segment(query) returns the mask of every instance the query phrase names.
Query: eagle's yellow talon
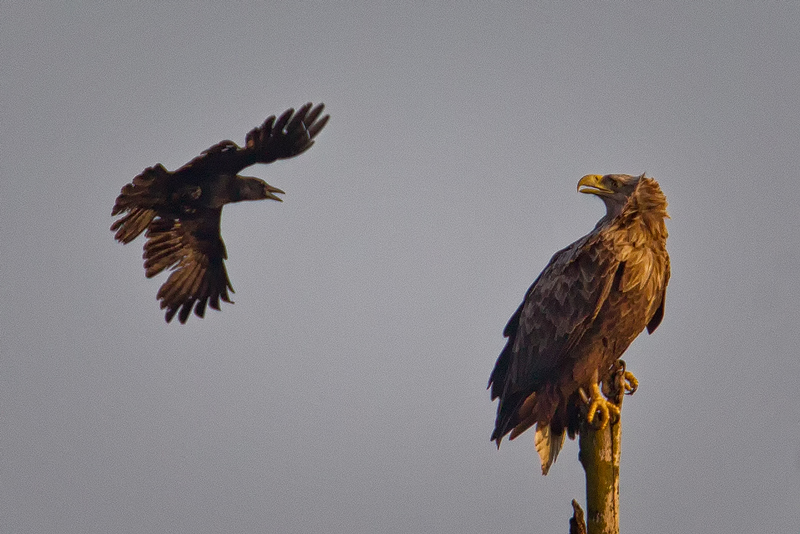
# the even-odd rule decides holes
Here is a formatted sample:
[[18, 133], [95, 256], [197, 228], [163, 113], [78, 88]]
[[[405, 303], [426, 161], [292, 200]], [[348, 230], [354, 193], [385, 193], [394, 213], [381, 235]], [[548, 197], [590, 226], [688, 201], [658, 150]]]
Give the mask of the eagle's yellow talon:
[[594, 419], [598, 411], [601, 415], [598, 428], [599, 431], [605, 429], [611, 419], [611, 416], [619, 417], [620, 413], [619, 407], [613, 403], [609, 401], [603, 396], [597, 383], [595, 381], [591, 386], [591, 403], [588, 409], [587, 416], [587, 420], [590, 424], [594, 424]]
[[624, 390], [625, 394], [631, 395], [636, 392], [639, 386], [638, 380], [632, 373], [628, 371], [624, 371], [621, 379], [621, 383]]

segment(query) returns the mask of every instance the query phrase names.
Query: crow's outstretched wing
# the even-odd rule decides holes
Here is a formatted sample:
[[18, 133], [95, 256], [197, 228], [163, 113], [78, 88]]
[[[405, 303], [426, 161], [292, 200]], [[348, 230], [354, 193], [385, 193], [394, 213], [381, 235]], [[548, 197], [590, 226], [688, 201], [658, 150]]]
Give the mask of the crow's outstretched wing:
[[158, 218], [151, 223], [146, 234], [148, 240], [144, 248], [146, 276], [151, 277], [168, 268], [174, 269], [167, 280], [158, 291], [157, 297], [161, 302], [161, 308], [166, 310], [165, 321], [170, 322], [177, 312], [180, 323], [185, 323], [193, 308], [197, 317], [203, 317], [207, 306], [219, 310], [219, 301], [231, 302], [228, 291], [233, 292], [224, 264], [227, 255], [220, 233], [220, 223], [221, 209], [200, 211], [190, 218], [186, 217], [180, 219]]
[[245, 147], [240, 147], [230, 140], [223, 141], [209, 148], [174, 173], [178, 175], [202, 175], [206, 173], [226, 173], [235, 174], [247, 167], [257, 163], [268, 164], [280, 159], [288, 159], [303, 153], [314, 144], [314, 139], [327, 123], [330, 115], [321, 116], [325, 104], [320, 104], [313, 108], [313, 103], [307, 103], [296, 111], [291, 107], [277, 118], [273, 115], [267, 118], [262, 125], [251, 130], [246, 136]]

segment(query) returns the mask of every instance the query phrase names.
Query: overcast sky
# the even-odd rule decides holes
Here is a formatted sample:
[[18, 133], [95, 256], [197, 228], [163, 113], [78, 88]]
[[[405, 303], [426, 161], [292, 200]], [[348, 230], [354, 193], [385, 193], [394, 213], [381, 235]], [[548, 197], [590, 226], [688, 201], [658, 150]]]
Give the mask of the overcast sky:
[[[497, 450], [489, 440], [496, 408], [484, 387], [503, 342], [502, 328], [552, 254], [589, 231], [604, 212], [602, 201], [575, 191], [584, 173], [648, 173], [659, 181], [670, 203], [671, 278], [664, 321], [654, 335], [639, 337], [624, 356], [642, 386], [624, 405], [620, 524], [625, 532], [793, 532], [800, 523], [800, 328], [800, 216], [796, 202], [800, 169], [800, 6], [790, 2], [602, 4], [507, 2], [467, 7], [466, 3], [368, 2], [346, 6], [332, 2], [156, 3], [0, 2], [0, 533], [158, 532], [401, 533], [567, 532], [571, 498], [585, 499], [576, 442], [569, 442], [547, 477], [541, 477], [531, 432]], [[236, 303], [181, 324], [166, 324], [154, 295], [167, 276], [146, 280], [141, 259], [143, 239], [122, 247], [109, 230], [113, 201], [123, 185], [155, 162], [173, 170], [223, 138], [238, 142], [267, 116], [307, 102], [324, 102], [332, 119], [310, 151], [296, 159], [247, 170], [286, 191], [284, 203], [256, 202], [225, 207], [222, 224]]]

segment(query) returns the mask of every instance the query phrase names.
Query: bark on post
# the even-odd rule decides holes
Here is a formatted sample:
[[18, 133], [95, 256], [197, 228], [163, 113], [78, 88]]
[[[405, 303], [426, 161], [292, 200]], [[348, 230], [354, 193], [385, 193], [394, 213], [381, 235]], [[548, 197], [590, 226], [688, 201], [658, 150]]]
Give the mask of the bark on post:
[[618, 418], [601, 431], [594, 429], [590, 424], [584, 423], [580, 429], [579, 444], [579, 459], [585, 471], [586, 477], [586, 518], [587, 534], [619, 534], [619, 476], [621, 425]]
[[[587, 422], [585, 414], [579, 430], [579, 459], [584, 469], [586, 477], [586, 534], [619, 534], [619, 473], [621, 450], [621, 417], [613, 417], [604, 430], [598, 430], [591, 424]], [[638, 381], [626, 371], [625, 361], [619, 360], [615, 365], [614, 378], [606, 383], [604, 392], [608, 398], [613, 400], [621, 411], [624, 395], [634, 393], [638, 386]], [[574, 514], [570, 523], [572, 532], [574, 523], [583, 521], [583, 512], [573, 499]]]

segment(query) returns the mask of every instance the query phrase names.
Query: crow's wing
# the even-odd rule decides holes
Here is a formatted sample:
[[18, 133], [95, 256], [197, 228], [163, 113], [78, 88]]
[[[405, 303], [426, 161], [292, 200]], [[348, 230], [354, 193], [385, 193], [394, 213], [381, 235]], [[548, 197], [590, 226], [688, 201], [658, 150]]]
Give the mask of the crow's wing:
[[151, 223], [146, 234], [148, 240], [144, 248], [146, 276], [151, 277], [168, 268], [174, 269], [167, 280], [158, 291], [157, 298], [161, 300], [161, 309], [166, 308], [166, 321], [170, 322], [177, 312], [181, 323], [185, 323], [193, 308], [196, 315], [203, 318], [207, 306], [219, 310], [219, 301], [231, 302], [228, 292], [233, 290], [224, 265], [227, 254], [220, 233], [221, 209], [205, 209], [180, 219], [158, 218]]
[[314, 143], [314, 138], [328, 122], [329, 115], [321, 116], [325, 104], [313, 107], [312, 103], [307, 103], [296, 111], [292, 108], [288, 109], [279, 117], [269, 116], [262, 125], [248, 132], [244, 148], [229, 140], [223, 141], [209, 148], [175, 172], [176, 175], [195, 176], [202, 176], [206, 174], [236, 174], [244, 168], [257, 163], [271, 163], [277, 160], [291, 158], [308, 150]]

